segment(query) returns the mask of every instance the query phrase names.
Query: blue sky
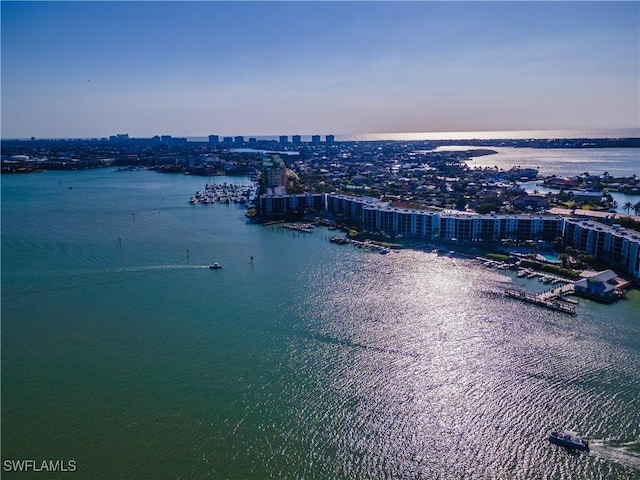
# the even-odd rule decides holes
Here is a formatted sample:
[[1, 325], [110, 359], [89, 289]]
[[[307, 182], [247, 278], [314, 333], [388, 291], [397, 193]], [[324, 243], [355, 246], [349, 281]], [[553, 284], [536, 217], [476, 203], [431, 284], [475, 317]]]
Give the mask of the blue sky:
[[104, 2], [1, 2], [2, 52], [2, 137], [101, 137], [123, 132], [139, 137], [167, 134], [178, 136], [230, 135], [327, 134], [554, 129], [595, 129], [640, 127], [640, 2]]

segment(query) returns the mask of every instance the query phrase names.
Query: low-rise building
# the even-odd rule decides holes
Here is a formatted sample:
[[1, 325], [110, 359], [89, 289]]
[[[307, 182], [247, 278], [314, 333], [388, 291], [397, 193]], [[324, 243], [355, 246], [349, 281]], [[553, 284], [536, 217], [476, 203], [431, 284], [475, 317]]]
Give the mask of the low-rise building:
[[544, 196], [538, 195], [532, 195], [524, 194], [518, 196], [512, 200], [513, 206], [519, 209], [524, 209], [528, 207], [537, 210], [543, 208], [545, 209], [549, 207], [549, 202]]
[[617, 276], [615, 272], [611, 270], [607, 270], [599, 272], [586, 271], [581, 274], [582, 278], [574, 283], [574, 290], [576, 295], [594, 299], [606, 302], [611, 302], [621, 297], [622, 293], [618, 288]]

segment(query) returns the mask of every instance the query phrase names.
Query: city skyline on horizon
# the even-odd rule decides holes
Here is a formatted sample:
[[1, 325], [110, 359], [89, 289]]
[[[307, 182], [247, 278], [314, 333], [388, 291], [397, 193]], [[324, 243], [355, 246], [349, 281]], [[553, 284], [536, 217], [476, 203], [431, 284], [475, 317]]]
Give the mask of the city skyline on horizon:
[[569, 129], [553, 130], [517, 130], [453, 132], [385, 132], [354, 134], [316, 133], [300, 135], [300, 134], [249, 135], [238, 133], [223, 135], [216, 134], [202, 135], [174, 135], [168, 133], [139, 136], [125, 132], [89, 137], [70, 136], [66, 137], [1, 137], [2, 141], [23, 140], [106, 140], [110, 139], [135, 140], [171, 139], [175, 141], [182, 139], [192, 142], [210, 142], [212, 137], [218, 137], [218, 143], [230, 142], [237, 143], [237, 139], [241, 138], [246, 143], [253, 140], [281, 142], [283, 136], [288, 144], [295, 144], [294, 137], [300, 137], [300, 143], [311, 143], [317, 136], [320, 142], [325, 143], [327, 136], [332, 137], [332, 142], [367, 141], [444, 141], [467, 140], [496, 140], [507, 139], [511, 140], [580, 139], [598, 139], [602, 140], [627, 139], [640, 139], [640, 127], [634, 128], [587, 130], [573, 130]]
[[509, 2], [310, 2], [2, 2], [2, 138], [100, 138], [120, 132], [139, 138], [168, 134], [179, 137], [237, 136], [317, 135], [353, 136], [409, 133], [639, 129], [640, 123], [640, 4], [633, 2]]

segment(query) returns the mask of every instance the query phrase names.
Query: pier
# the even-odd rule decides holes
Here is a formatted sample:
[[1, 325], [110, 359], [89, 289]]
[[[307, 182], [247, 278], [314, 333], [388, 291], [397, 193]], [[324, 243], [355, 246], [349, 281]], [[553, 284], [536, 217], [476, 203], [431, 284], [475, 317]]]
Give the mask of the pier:
[[361, 241], [350, 239], [343, 237], [339, 236], [335, 236], [330, 238], [330, 242], [342, 245], [347, 244], [352, 244], [358, 248], [370, 250], [375, 251], [382, 254], [387, 254], [391, 251], [389, 247], [384, 246], [375, 244], [367, 241]]
[[533, 294], [519, 289], [509, 288], [504, 292], [507, 297], [514, 298], [544, 307], [556, 311], [558, 311], [572, 315], [576, 315], [576, 310], [575, 305], [565, 300], [562, 296], [574, 293], [573, 285], [569, 284], [549, 291], [542, 292], [538, 294]]
[[313, 233], [314, 231], [314, 225], [309, 223], [303, 223], [297, 222], [299, 223], [287, 224], [279, 228], [284, 228], [305, 233]]

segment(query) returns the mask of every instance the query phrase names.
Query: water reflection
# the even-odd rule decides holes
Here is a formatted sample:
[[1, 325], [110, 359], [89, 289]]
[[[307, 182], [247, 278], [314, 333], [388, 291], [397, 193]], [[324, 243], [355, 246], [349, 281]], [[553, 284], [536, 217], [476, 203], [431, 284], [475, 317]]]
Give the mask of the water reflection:
[[[545, 431], [564, 422], [593, 434], [616, 416], [615, 424], [625, 431], [637, 420], [638, 400], [618, 402], [621, 387], [610, 384], [609, 378], [625, 379], [601, 364], [603, 352], [619, 361], [638, 359], [638, 351], [617, 352], [580, 333], [580, 326], [564, 316], [487, 295], [503, 288], [505, 277], [462, 260], [406, 251], [384, 257], [346, 250], [341, 264], [311, 272], [310, 283], [322, 286], [308, 296], [307, 304], [297, 306], [294, 315], [304, 319], [304, 330], [299, 331], [290, 359], [297, 367], [295, 385], [306, 385], [304, 389], [292, 386], [290, 406], [297, 423], [306, 425], [307, 437], [297, 441], [308, 445], [316, 461], [324, 462], [323, 472], [330, 476], [352, 478], [534, 478], [547, 475], [599, 478], [606, 472], [612, 478], [626, 478], [633, 466], [599, 462], [591, 456], [576, 462], [548, 444]], [[632, 367], [626, 388], [639, 390], [637, 367]]]

